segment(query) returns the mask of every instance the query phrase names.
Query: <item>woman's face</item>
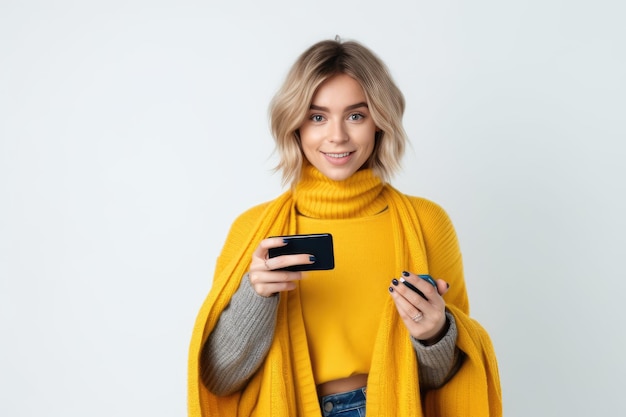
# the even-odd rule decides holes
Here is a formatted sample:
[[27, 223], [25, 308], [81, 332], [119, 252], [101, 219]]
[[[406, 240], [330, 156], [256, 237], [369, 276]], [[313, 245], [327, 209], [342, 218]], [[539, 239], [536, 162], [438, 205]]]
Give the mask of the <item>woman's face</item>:
[[372, 154], [374, 148], [375, 136], [377, 129], [369, 111], [365, 95], [359, 83], [351, 77], [345, 74], [338, 74], [328, 79], [322, 83], [315, 93], [307, 117], [299, 130], [300, 134], [302, 150], [307, 160], [328, 178], [337, 181], [345, 180], [362, 167]]

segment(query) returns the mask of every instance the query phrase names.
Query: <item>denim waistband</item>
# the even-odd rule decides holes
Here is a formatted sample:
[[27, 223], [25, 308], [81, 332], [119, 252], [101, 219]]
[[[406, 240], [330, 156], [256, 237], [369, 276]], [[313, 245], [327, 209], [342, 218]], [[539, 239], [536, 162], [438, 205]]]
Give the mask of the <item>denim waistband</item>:
[[331, 416], [339, 412], [353, 409], [362, 408], [364, 409], [366, 401], [366, 388], [364, 387], [351, 391], [329, 395], [320, 397], [320, 406], [324, 417]]

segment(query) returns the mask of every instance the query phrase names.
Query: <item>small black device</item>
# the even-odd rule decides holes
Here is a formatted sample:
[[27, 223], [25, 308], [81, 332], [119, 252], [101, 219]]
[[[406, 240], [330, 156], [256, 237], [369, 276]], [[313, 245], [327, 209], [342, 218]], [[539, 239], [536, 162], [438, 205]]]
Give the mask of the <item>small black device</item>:
[[[419, 290], [419, 289], [409, 282], [401, 278], [401, 282], [410, 289], [415, 292], [423, 298], [428, 301], [428, 299], [423, 292]], [[428, 282], [438, 291], [437, 285], [435, 281], [430, 275], [424, 274], [418, 274], [417, 276], [422, 279]], [[408, 273], [402, 273], [407, 275], [404, 276], [408, 276]]]
[[287, 243], [285, 246], [268, 249], [268, 257], [271, 258], [282, 255], [301, 254], [309, 254], [315, 256], [315, 262], [311, 264], [289, 266], [278, 270], [297, 271], [324, 270], [329, 270], [334, 269], [334, 256], [332, 235], [328, 233], [320, 234], [294, 235], [281, 236]]

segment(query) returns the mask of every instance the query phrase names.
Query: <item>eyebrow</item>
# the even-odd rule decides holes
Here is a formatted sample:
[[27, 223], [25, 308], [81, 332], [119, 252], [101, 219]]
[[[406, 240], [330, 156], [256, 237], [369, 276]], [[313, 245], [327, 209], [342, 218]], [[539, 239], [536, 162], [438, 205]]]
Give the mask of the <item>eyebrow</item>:
[[[345, 111], [353, 110], [359, 108], [364, 107], [368, 108], [368, 106], [366, 102], [360, 102], [346, 107], [344, 110]], [[311, 104], [310, 107], [311, 110], [325, 111], [329, 111], [328, 107], [318, 106], [314, 104]]]

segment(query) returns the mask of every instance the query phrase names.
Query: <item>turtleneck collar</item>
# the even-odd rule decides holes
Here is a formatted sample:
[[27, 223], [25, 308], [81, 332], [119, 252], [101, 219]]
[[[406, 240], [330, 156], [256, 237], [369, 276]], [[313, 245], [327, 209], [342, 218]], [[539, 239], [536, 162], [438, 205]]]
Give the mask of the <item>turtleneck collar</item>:
[[328, 178], [309, 163], [305, 163], [302, 169], [301, 177], [294, 190], [293, 195], [298, 213], [307, 217], [316, 218], [335, 219], [365, 217], [377, 214], [386, 208], [387, 204], [382, 194], [384, 186], [381, 180], [369, 169], [360, 170], [344, 181], [335, 181]]

